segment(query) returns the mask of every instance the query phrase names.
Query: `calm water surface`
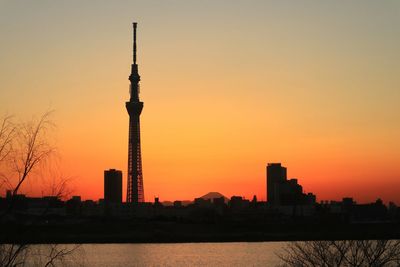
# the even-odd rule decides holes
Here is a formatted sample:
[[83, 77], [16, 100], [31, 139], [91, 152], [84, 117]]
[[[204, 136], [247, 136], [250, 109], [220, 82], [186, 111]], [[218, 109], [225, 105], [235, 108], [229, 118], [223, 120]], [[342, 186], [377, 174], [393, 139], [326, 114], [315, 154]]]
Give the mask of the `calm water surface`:
[[[59, 266], [86, 266], [90, 267], [94, 266], [98, 267], [129, 266], [233, 266], [275, 266], [280, 263], [279, 259], [276, 255], [281, 249], [285, 243], [283, 242], [273, 242], [251, 243], [240, 242], [238, 243], [190, 243], [168, 244], [84, 244], [79, 247], [72, 257], [66, 262]], [[37, 245], [44, 249], [46, 245]], [[65, 245], [64, 246], [72, 247], [75, 245]]]

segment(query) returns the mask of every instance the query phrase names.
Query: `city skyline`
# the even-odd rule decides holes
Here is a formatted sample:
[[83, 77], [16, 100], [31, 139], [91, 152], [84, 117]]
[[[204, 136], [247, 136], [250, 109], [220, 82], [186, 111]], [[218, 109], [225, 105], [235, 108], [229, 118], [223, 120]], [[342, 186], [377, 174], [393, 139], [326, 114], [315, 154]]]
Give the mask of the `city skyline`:
[[[400, 108], [397, 104], [400, 98], [399, 55], [400, 34], [398, 29], [400, 4], [393, 2], [382, 4], [366, 1], [362, 9], [357, 4], [314, 3], [311, 10], [306, 8], [307, 1], [292, 5], [256, 2], [252, 5], [234, 2], [227, 8], [228, 2], [201, 5], [197, 2], [162, 4], [165, 13], [153, 9], [154, 5], [135, 2], [120, 5], [102, 2], [93, 10], [89, 4], [65, 3], [44, 3], [0, 3], [0, 31], [4, 39], [0, 46], [2, 59], [0, 65], [1, 76], [0, 112], [14, 114], [19, 118], [29, 118], [49, 108], [56, 110], [54, 120], [58, 127], [57, 138], [63, 172], [74, 178], [74, 195], [82, 195], [83, 199], [100, 199], [103, 193], [103, 171], [110, 168], [123, 170], [124, 192], [126, 192], [126, 165], [127, 115], [122, 105], [128, 93], [127, 78], [131, 61], [131, 24], [134, 20], [140, 23], [141, 33], [139, 37], [141, 73], [145, 89], [141, 95], [146, 104], [146, 112], [142, 118], [142, 139], [143, 167], [146, 178], [146, 195], [151, 202], [155, 195], [164, 200], [191, 199], [210, 191], [218, 191], [228, 196], [241, 195], [249, 199], [255, 194], [259, 200], [265, 200], [265, 167], [268, 162], [281, 162], [290, 167], [289, 177], [299, 178], [306, 191], [315, 193], [319, 200], [341, 199], [350, 195], [360, 202], [371, 202], [378, 198], [399, 203], [400, 169]], [[27, 190], [36, 194], [41, 194], [32, 184]], [[24, 5], [32, 7], [29, 12], [21, 10]]]

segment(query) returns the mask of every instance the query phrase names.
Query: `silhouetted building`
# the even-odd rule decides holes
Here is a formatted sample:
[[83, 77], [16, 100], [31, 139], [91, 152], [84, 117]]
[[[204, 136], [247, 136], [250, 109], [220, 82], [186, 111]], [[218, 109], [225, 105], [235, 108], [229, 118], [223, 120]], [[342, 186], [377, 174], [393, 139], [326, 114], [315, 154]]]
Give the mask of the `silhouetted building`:
[[211, 207], [212, 199], [195, 198], [194, 201], [194, 205], [197, 207], [203, 207], [201, 208], [207, 207]]
[[182, 201], [177, 201], [179, 200], [173, 202], [173, 206], [177, 208], [182, 207]]
[[280, 185], [284, 183], [287, 179], [287, 169], [280, 164], [282, 163], [269, 163], [267, 166], [267, 199], [268, 203], [275, 204], [277, 205], [280, 204]]
[[72, 196], [71, 200], [78, 202], [81, 202], [81, 196]]
[[126, 201], [129, 203], [135, 203], [144, 202], [143, 174], [142, 173], [141, 145], [140, 138], [140, 117], [143, 107], [143, 103], [139, 99], [139, 85], [140, 77], [138, 71], [138, 66], [136, 62], [136, 33], [137, 23], [133, 23], [133, 63], [131, 66], [131, 73], [129, 77], [130, 83], [130, 98], [129, 102], [126, 102], [126, 106], [129, 116], [129, 133], [128, 158], [127, 191], [127, 197]]
[[112, 169], [108, 170], [104, 170], [104, 201], [107, 203], [122, 203], [122, 172], [119, 170]]
[[213, 198], [213, 204], [216, 206], [225, 206], [225, 201], [224, 197], [220, 197], [218, 198]]
[[316, 203], [316, 195], [312, 193], [309, 193], [306, 195], [306, 199], [307, 203], [313, 204]]
[[257, 202], [258, 204], [257, 198], [257, 197], [258, 196], [254, 195], [251, 201], [250, 206], [253, 207], [257, 207]]
[[246, 208], [250, 207], [249, 206], [250, 201], [243, 198], [244, 197], [238, 196], [232, 196], [229, 202], [229, 205], [232, 210], [240, 210]]
[[163, 206], [161, 202], [159, 201], [159, 197], [155, 197], [154, 202], [154, 207], [162, 207]]
[[269, 163], [267, 166], [267, 200], [269, 204], [274, 206], [285, 205], [294, 205], [315, 204], [316, 197], [312, 193], [304, 194], [302, 186], [299, 184], [297, 179], [287, 179], [287, 169], [279, 163]]
[[81, 207], [82, 203], [81, 198], [80, 196], [74, 196], [66, 202], [66, 211], [68, 215], [80, 215], [81, 211]]

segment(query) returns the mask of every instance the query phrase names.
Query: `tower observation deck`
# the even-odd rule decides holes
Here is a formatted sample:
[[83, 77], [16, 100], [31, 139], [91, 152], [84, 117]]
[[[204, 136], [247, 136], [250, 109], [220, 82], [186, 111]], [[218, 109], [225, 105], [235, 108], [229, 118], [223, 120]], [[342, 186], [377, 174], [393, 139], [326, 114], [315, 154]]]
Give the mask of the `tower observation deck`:
[[141, 147], [140, 134], [140, 117], [143, 107], [143, 103], [139, 99], [139, 85], [140, 77], [138, 71], [138, 66], [136, 60], [136, 35], [137, 23], [133, 23], [133, 63], [131, 66], [131, 73], [129, 77], [130, 83], [130, 98], [129, 102], [126, 102], [126, 106], [129, 116], [128, 164], [127, 187], [127, 195], [126, 202], [131, 203], [135, 203], [144, 202], [143, 174], [142, 173]]

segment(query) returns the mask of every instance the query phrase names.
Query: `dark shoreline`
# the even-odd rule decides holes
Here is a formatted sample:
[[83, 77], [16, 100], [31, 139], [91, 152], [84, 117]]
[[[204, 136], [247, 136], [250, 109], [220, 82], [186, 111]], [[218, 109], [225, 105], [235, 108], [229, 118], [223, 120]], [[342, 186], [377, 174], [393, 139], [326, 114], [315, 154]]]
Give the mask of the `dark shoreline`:
[[41, 244], [58, 243], [62, 244], [81, 243], [91, 244], [96, 243], [102, 244], [107, 243], [189, 243], [212, 242], [267, 242], [290, 241], [364, 239], [400, 239], [400, 225], [396, 223], [345, 224], [256, 224], [215, 224], [156, 222], [129, 223], [113, 222], [105, 222], [101, 223], [88, 223], [68, 225], [42, 225], [30, 226], [13, 224], [1, 225], [0, 232], [0, 243], [20, 243]]

